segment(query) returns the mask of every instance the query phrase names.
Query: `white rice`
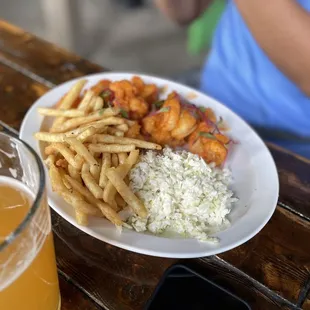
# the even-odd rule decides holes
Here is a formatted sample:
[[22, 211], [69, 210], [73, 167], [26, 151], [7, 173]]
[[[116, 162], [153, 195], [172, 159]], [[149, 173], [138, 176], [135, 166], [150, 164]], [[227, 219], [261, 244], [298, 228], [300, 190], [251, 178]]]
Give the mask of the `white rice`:
[[161, 154], [155, 151], [149, 151], [144, 155], [141, 156], [140, 160], [130, 172], [130, 187], [143, 202], [149, 213], [147, 219], [143, 219], [134, 214], [126, 222], [137, 231], [149, 231], [155, 234], [160, 234], [167, 231], [176, 232], [187, 237], [194, 237], [201, 241], [217, 241], [208, 235], [218, 228], [228, 224], [227, 216], [231, 209], [232, 203], [238, 199], [233, 198], [233, 193], [228, 187], [231, 180], [231, 172], [227, 169], [220, 170], [213, 165], [209, 165], [199, 156], [186, 151], [173, 151], [169, 148], [165, 148]]

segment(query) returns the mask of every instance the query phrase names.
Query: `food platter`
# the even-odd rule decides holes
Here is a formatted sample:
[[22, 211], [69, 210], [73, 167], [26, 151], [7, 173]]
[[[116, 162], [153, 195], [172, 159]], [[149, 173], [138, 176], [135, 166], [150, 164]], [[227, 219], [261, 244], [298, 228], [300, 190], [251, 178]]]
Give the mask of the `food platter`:
[[[233, 179], [231, 188], [238, 200], [234, 205], [228, 217], [230, 225], [226, 228], [213, 234], [219, 239], [218, 243], [197, 241], [196, 239], [179, 236], [158, 236], [125, 228], [121, 232], [111, 223], [104, 218], [90, 217], [88, 226], [78, 225], [75, 219], [74, 209], [52, 190], [50, 182], [47, 182], [47, 192], [49, 204], [57, 213], [79, 229], [92, 236], [103, 241], [122, 248], [139, 253], [162, 257], [189, 258], [213, 255], [229, 250], [247, 241], [260, 231], [268, 221], [274, 212], [278, 197], [279, 187], [277, 171], [273, 159], [264, 143], [247, 123], [222, 104], [204, 94], [190, 88], [162, 78], [138, 74], [145, 83], [152, 83], [162, 89], [161, 97], [166, 98], [168, 94], [174, 91], [195, 105], [210, 108], [218, 115], [223, 118], [229, 127], [229, 134], [235, 142], [225, 163], [225, 167], [231, 170]], [[136, 74], [126, 73], [102, 73], [84, 77], [67, 82], [53, 89], [37, 100], [28, 112], [21, 127], [20, 137], [31, 145], [44, 160], [42, 144], [33, 137], [35, 133], [50, 126], [49, 121], [37, 112], [37, 108], [49, 108], [59, 101], [79, 79], [87, 79], [86, 89], [104, 79], [115, 81], [126, 79], [130, 80]]]

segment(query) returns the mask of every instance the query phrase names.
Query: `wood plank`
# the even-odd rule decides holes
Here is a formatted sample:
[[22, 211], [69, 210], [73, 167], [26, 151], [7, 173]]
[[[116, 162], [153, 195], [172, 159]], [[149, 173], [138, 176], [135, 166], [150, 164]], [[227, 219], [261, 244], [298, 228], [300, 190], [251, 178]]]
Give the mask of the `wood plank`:
[[36, 82], [29, 78], [27, 78], [22, 74], [17, 72], [11, 68], [4, 65], [0, 64], [0, 119], [10, 126], [16, 129], [19, 129], [23, 118], [27, 111], [34, 101], [44, 93], [48, 89], [43, 85]]
[[71, 283], [66, 280], [63, 276], [59, 275], [59, 281], [61, 293], [62, 302], [61, 306], [61, 310], [98, 310], [103, 309], [100, 307], [90, 299], [87, 295], [82, 292]]
[[40, 39], [33, 35], [0, 19], [0, 60], [2, 58], [11, 62], [15, 65], [19, 66], [24, 69], [29, 70], [29, 73], [35, 74], [51, 83], [58, 84], [76, 77], [103, 71], [101, 67], [90, 62], [76, 55], [58, 47], [50, 43]]
[[298, 213], [306, 217], [310, 220], [310, 160], [308, 160], [276, 146], [272, 145], [270, 148], [271, 152], [275, 159], [279, 175], [280, 183], [280, 194], [279, 201]]
[[306, 310], [310, 310], [310, 298], [307, 298], [303, 305], [302, 304], [302, 309]]
[[80, 231], [60, 217], [54, 212], [52, 212], [53, 227], [57, 261], [58, 266], [65, 274], [69, 275], [71, 280], [75, 283], [80, 286], [102, 306], [110, 310], [118, 310], [141, 309], [157, 284], [161, 275], [175, 260], [165, 259], [140, 255], [114, 247], [91, 237]]
[[151, 295], [164, 271], [172, 264], [178, 262], [185, 263], [247, 301], [255, 309], [264, 310], [295, 309], [293, 305], [281, 298], [276, 298], [258, 283], [247, 276], [215, 258], [199, 260], [186, 260], [178, 261], [174, 259], [165, 259], [137, 254], [114, 247], [91, 237], [80, 231], [53, 212], [52, 213], [57, 261], [60, 269], [70, 277], [71, 281], [80, 286], [102, 306], [110, 310], [141, 310]]
[[194, 262], [199, 264], [199, 266], [191, 264], [191, 265], [195, 270], [199, 271], [211, 280], [233, 293], [237, 296], [241, 298], [249, 304], [252, 310], [256, 310], [299, 309], [284, 299], [276, 296], [271, 292], [270, 292], [259, 283], [248, 277], [234, 267], [227, 264], [226, 262], [219, 259], [203, 258]]
[[310, 222], [303, 219], [282, 208], [278, 207], [275, 213], [269, 222], [261, 232], [249, 241], [233, 250], [224, 253], [218, 256], [265, 285], [285, 298], [296, 304], [300, 292], [310, 276], [310, 245], [309, 241], [310, 237]]
[[310, 276], [306, 284], [301, 292], [300, 292], [298, 304], [303, 308], [301, 309], [310, 310]]

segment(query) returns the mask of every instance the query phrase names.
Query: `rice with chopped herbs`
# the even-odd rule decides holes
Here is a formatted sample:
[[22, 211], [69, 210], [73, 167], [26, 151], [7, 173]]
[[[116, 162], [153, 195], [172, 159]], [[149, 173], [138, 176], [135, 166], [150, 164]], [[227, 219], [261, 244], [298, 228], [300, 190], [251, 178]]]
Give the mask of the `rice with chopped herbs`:
[[233, 193], [228, 187], [231, 180], [231, 175], [229, 169], [222, 169], [216, 168], [213, 164], [209, 165], [199, 156], [186, 151], [173, 151], [169, 148], [165, 148], [161, 154], [155, 151], [149, 151], [145, 154], [141, 156], [140, 160], [130, 172], [130, 187], [143, 202], [149, 213], [146, 219], [133, 215], [128, 219], [127, 223], [137, 231], [149, 231], [155, 234], [159, 234], [167, 231], [173, 231], [188, 237], [194, 237], [201, 241], [215, 241], [214, 238], [210, 238], [209, 235], [214, 229], [228, 224], [227, 216], [231, 209], [232, 203], [238, 199], [233, 198]]

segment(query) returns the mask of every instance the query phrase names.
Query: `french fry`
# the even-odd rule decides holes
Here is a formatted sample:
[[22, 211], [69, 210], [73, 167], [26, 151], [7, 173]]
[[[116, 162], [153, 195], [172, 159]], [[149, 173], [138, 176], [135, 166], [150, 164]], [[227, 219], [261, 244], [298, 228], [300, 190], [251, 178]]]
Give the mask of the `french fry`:
[[[64, 190], [57, 193], [69, 204], [74, 208], [76, 220], [79, 225], [86, 226], [88, 225], [88, 216], [85, 212], [85, 210], [87, 210], [86, 204], [87, 204], [82, 198], [79, 193], [76, 192], [72, 193]], [[66, 182], [70, 184], [67, 180]], [[93, 207], [91, 206], [89, 205], [89, 207]]]
[[128, 119], [124, 119], [125, 123], [129, 125], [129, 127], [133, 127], [132, 126], [137, 124], [137, 121], [130, 120]]
[[121, 197], [119, 193], [116, 193], [115, 198], [116, 203], [119, 207], [120, 209], [124, 209], [127, 205], [123, 198]]
[[60, 153], [67, 161], [67, 162], [75, 168], [78, 169], [80, 169], [80, 165], [75, 160], [75, 156], [73, 152], [66, 146], [62, 143], [55, 142], [46, 148], [45, 149], [45, 153], [48, 155], [53, 154], [50, 152], [56, 151]]
[[115, 131], [114, 135], [115, 133], [115, 136], [119, 137], [123, 137], [124, 136], [124, 132], [120, 131]]
[[98, 163], [97, 161], [83, 144], [82, 142], [75, 138], [67, 138], [66, 141], [76, 152], [77, 154], [81, 156], [91, 165], [97, 165], [98, 167]]
[[83, 125], [86, 127], [93, 126], [97, 128], [101, 128], [102, 125], [108, 126], [115, 125], [119, 125], [124, 123], [124, 119], [119, 117], [113, 116], [109, 117], [108, 117], [101, 120], [96, 121], [86, 125]]
[[81, 79], [75, 83], [66, 95], [59, 107], [59, 109], [64, 109], [66, 110], [71, 108], [72, 106], [72, 105], [79, 96], [83, 88], [87, 81], [85, 79]]
[[[107, 125], [110, 125], [106, 123], [108, 123], [112, 121], [114, 121], [110, 119], [115, 119], [112, 117], [110, 118], [109, 118], [99, 121], [84, 125], [78, 128], [65, 132], [66, 137], [76, 137], [87, 129], [91, 127], [95, 127], [97, 131], [97, 133], [106, 131], [105, 130]], [[88, 137], [84, 142], [89, 140]], [[119, 122], [117, 117], [116, 119], [118, 120], [116, 121]]]
[[75, 128], [82, 125], [92, 123], [92, 122], [117, 115], [119, 113], [119, 109], [115, 108], [106, 108], [108, 109], [104, 109], [97, 111], [96, 111], [89, 115], [84, 117], [78, 117], [70, 119], [66, 121], [60, 126], [53, 128], [53, 132], [65, 132]]
[[70, 183], [69, 183], [65, 180], [63, 178], [63, 182], [66, 188], [70, 191], [72, 191], [72, 187], [71, 187]]
[[138, 198], [130, 189], [116, 171], [116, 169], [114, 168], [109, 168], [107, 172], [107, 176], [109, 180], [113, 185], [124, 200], [133, 210], [136, 214], [143, 218], [147, 217], [147, 211], [145, 207], [141, 201]]
[[67, 190], [63, 182], [62, 177], [59, 171], [55, 165], [54, 164], [50, 164], [49, 171], [49, 175], [51, 183], [52, 189], [55, 192], [59, 193]]
[[137, 162], [139, 157], [139, 152], [140, 154], [139, 150], [133, 150], [135, 151], [131, 151], [129, 155], [126, 159], [126, 162], [124, 162], [130, 166], [129, 170], [128, 170], [126, 174], [125, 172], [124, 178], [127, 175], [130, 170]]
[[[79, 96], [82, 89], [86, 83], [86, 80], [82, 79], [77, 82], [73, 86], [65, 96], [58, 108], [61, 109], [65, 110], [70, 109], [73, 104], [75, 101]], [[52, 132], [62, 124], [66, 119], [65, 117], [57, 117], [54, 122], [50, 130]]]
[[71, 185], [64, 177], [66, 175], [66, 171], [65, 169], [61, 167], [57, 167], [58, 171], [61, 176], [63, 183], [65, 186], [69, 191], [71, 194], [73, 191], [73, 189]]
[[75, 163], [78, 170], [82, 170], [81, 169], [84, 163], [84, 159], [81, 155], [77, 154], [75, 156]]
[[45, 108], [38, 108], [38, 113], [42, 115], [47, 116], [59, 117], [59, 116], [71, 118], [77, 117], [81, 117], [86, 115], [87, 114], [83, 111], [81, 111], [74, 109], [64, 110]]
[[97, 201], [97, 205], [100, 209], [106, 218], [111, 221], [111, 222], [117, 226], [121, 226], [123, 223], [123, 222], [115, 210], [110, 205], [106, 203], [101, 201]]
[[[88, 224], [88, 216], [83, 212], [79, 210], [75, 210], [75, 215], [77, 224], [83, 226], [87, 226]], [[78, 208], [77, 204], [79, 204], [79, 201], [75, 202], [73, 204], [74, 207]]]
[[[56, 167], [55, 165], [51, 165], [49, 172], [50, 180], [51, 180], [52, 190], [56, 192], [63, 197], [65, 201], [74, 207], [78, 201], [82, 201], [83, 199], [81, 194], [73, 190], [73, 186], [61, 175], [64, 175], [61, 169]], [[65, 184], [68, 184], [68, 187], [72, 190], [68, 190], [68, 189]]]
[[93, 207], [89, 205], [83, 200], [82, 195], [74, 190], [70, 183], [64, 178], [62, 178], [63, 184], [67, 184], [71, 187], [71, 191], [66, 189], [63, 189], [57, 192], [63, 199], [75, 209], [75, 214], [76, 220], [79, 225], [87, 226], [88, 224], [88, 217], [86, 212], [87, 208], [89, 213], [92, 213], [92, 209]]
[[75, 168], [71, 165], [69, 163], [68, 168], [68, 172], [71, 177], [80, 183], [82, 183], [81, 175], [79, 170]]
[[[130, 152], [129, 156], [126, 159], [125, 163], [119, 166], [116, 170], [119, 175], [123, 180], [129, 172], [130, 170], [137, 161], [139, 156], [139, 150], [135, 150], [131, 152]], [[116, 192], [117, 192], [115, 188], [111, 182], [108, 182], [104, 189], [103, 196], [104, 201], [112, 205], [114, 203], [115, 199]]]
[[91, 112], [92, 110], [93, 112], [94, 105], [95, 107], [96, 97], [94, 96], [89, 103], [85, 108], [84, 111], [87, 113]]
[[76, 136], [81, 133], [86, 129], [90, 127], [94, 127], [99, 131], [97, 132], [101, 132], [105, 131], [106, 127], [110, 125], [112, 125], [123, 124], [124, 120], [122, 118], [116, 117], [109, 117], [104, 119], [87, 124], [80, 126], [80, 127], [70, 131], [66, 132], [65, 131], [66, 136]]
[[83, 98], [78, 107], [78, 110], [85, 110], [88, 106], [90, 102], [94, 96], [94, 95], [93, 91], [89, 90], [87, 90]]
[[97, 111], [102, 109], [104, 104], [103, 99], [100, 97], [96, 97], [95, 103], [94, 104], [93, 111]]
[[104, 134], [96, 134], [94, 137], [98, 143], [117, 144], [121, 144], [125, 145], [132, 144], [139, 148], [149, 149], [156, 150], [160, 150], [163, 148], [159, 145], [154, 143], [136, 139], [124, 137], [118, 137], [110, 135]]
[[35, 139], [39, 140], [40, 141], [44, 141], [53, 143], [54, 142], [64, 142], [66, 138], [66, 134], [60, 133], [54, 133], [42, 132], [38, 132], [34, 134]]
[[66, 169], [68, 166], [68, 162], [64, 159], [58, 159], [55, 164], [56, 164], [57, 167], [61, 167]]
[[[80, 203], [76, 204], [76, 209], [77, 209], [87, 215], [89, 215], [97, 217], [103, 217], [103, 215], [99, 208], [95, 207], [94, 207], [90, 204], [85, 201], [81, 201], [77, 201]], [[68, 180], [67, 182], [69, 183]]]
[[135, 149], [135, 145], [133, 144], [124, 145], [118, 144], [89, 144], [88, 147], [89, 150], [94, 152], [103, 153], [112, 153], [129, 152], [133, 151]]
[[114, 153], [112, 155], [111, 161], [112, 159], [112, 167], [116, 167], [114, 168], [118, 167], [119, 163], [118, 156], [118, 154]]
[[58, 151], [54, 148], [52, 144], [49, 144], [51, 145], [46, 146], [44, 150], [45, 155], [49, 156], [50, 155], [57, 155], [58, 153]]
[[128, 131], [129, 128], [127, 124], [125, 123], [126, 124], [117, 125], [116, 128], [117, 130], [125, 132]]
[[53, 164], [55, 164], [56, 158], [57, 157], [53, 154], [49, 155], [48, 156], [45, 160], [46, 161], [44, 161], [48, 168], [51, 168], [49, 167]]
[[68, 175], [65, 175], [65, 179], [70, 183], [74, 190], [75, 190], [85, 197], [88, 202], [94, 205], [98, 204], [97, 203], [97, 200], [89, 190], [87, 187], [85, 187], [80, 183]]
[[111, 166], [111, 154], [109, 153], [103, 153], [102, 156], [102, 164], [100, 173], [99, 184], [100, 187], [103, 188], [107, 185], [108, 180], [106, 176], [106, 172]]
[[125, 178], [124, 177], [124, 181], [128, 186], [130, 182], [129, 176], [127, 174]]
[[[73, 129], [63, 133], [66, 137], [76, 137], [83, 132], [89, 127], [91, 127], [87, 125], [87, 126], [84, 127], [82, 126], [78, 128]], [[59, 132], [58, 134], [60, 134]]]
[[87, 128], [76, 137], [77, 139], [78, 140], [82, 142], [82, 143], [90, 137], [92, 137], [97, 131], [98, 133], [98, 129], [93, 126], [91, 126]]
[[108, 126], [107, 131], [108, 134], [120, 137], [123, 137], [124, 136], [124, 132], [115, 128], [109, 127]]
[[[115, 196], [117, 192], [116, 188], [113, 185], [109, 180], [103, 192], [103, 200], [108, 203], [112, 205], [114, 205], [115, 202], [116, 204], [115, 197]], [[124, 178], [129, 171], [130, 171], [131, 167], [128, 163], [126, 163], [117, 167], [116, 170], [120, 177], [123, 178]]]
[[119, 164], [124, 164], [126, 160], [127, 156], [128, 155], [124, 152], [120, 153], [118, 153], [118, 158]]
[[90, 173], [89, 170], [89, 164], [85, 163], [84, 162], [81, 175], [84, 182], [86, 186], [93, 195], [98, 199], [98, 198], [102, 199], [103, 195], [103, 191], [101, 187], [98, 185], [96, 181]]
[[81, 184], [69, 176], [67, 175], [66, 177], [67, 181], [71, 184], [73, 188], [88, 200], [88, 202], [92, 204], [92, 205], [96, 205], [102, 212], [105, 217], [113, 223], [118, 226], [122, 225], [122, 221], [118, 214], [116, 212], [111, 206], [96, 199], [90, 191]]
[[101, 169], [101, 159], [98, 159], [98, 165], [90, 165], [90, 172], [93, 177], [98, 184], [99, 184], [100, 173]]

